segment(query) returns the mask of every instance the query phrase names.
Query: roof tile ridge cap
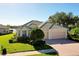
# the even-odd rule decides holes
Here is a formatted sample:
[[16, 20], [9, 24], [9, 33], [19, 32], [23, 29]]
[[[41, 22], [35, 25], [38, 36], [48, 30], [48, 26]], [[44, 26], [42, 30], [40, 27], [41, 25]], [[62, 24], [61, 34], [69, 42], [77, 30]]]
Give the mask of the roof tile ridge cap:
[[38, 20], [33, 20], [31, 21], [41, 22], [43, 22]]

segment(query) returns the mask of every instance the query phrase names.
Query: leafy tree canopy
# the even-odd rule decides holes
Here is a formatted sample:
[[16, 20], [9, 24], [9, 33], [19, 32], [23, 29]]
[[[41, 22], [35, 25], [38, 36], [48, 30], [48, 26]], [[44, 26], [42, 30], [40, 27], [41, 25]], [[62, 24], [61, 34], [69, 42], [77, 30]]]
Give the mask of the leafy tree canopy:
[[56, 14], [49, 16], [48, 20], [49, 18], [49, 22], [52, 22], [54, 24], [58, 23], [56, 24], [61, 24], [66, 27], [69, 27], [67, 26], [71, 24], [74, 25], [78, 22], [76, 21], [79, 21], [79, 17], [78, 16], [74, 16], [72, 12], [71, 14], [71, 12], [67, 14], [68, 13], [62, 12], [57, 12]]

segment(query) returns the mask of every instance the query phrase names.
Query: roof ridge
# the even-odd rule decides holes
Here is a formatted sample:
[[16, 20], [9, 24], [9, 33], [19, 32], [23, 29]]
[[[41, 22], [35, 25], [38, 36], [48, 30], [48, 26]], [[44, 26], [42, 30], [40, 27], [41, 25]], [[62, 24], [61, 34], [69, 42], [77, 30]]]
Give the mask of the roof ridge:
[[43, 23], [38, 27], [42, 28], [47, 22], [43, 22], [45, 23]]
[[48, 28], [50, 29], [55, 25], [53, 24]]
[[22, 25], [23, 26], [28, 24], [34, 21], [42, 23], [41, 21], [36, 20], [32, 20]]

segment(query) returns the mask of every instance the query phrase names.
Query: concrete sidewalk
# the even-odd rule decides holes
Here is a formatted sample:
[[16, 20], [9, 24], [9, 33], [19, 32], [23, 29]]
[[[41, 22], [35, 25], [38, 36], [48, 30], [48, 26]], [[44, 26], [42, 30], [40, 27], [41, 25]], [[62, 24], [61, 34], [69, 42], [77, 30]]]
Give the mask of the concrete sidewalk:
[[57, 52], [53, 49], [45, 49], [47, 50], [43, 50], [33, 51], [25, 52], [21, 52], [9, 54], [5, 55], [7, 56], [24, 56], [36, 54], [46, 53], [53, 52]]

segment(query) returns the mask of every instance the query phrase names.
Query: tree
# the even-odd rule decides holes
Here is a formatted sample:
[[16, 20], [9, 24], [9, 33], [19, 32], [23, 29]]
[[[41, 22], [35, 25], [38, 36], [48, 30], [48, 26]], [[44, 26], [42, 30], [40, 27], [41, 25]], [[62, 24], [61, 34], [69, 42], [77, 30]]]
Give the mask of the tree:
[[68, 12], [67, 18], [68, 16], [67, 20], [68, 18], [67, 22], [68, 26], [70, 24], [75, 25], [76, 22], [77, 24], [78, 18], [79, 20], [78, 16], [74, 16], [71, 12], [69, 14]]
[[66, 19], [67, 21], [67, 17], [66, 13], [63, 12], [59, 13], [57, 11], [57, 13], [51, 16], [49, 16], [49, 21], [50, 21], [55, 24], [55, 23], [60, 24], [65, 24]]
[[63, 12], [58, 13], [58, 12], [55, 14], [48, 17], [50, 18], [48, 18], [50, 22], [54, 23], [52, 24], [56, 24], [56, 23], [60, 25], [61, 23], [64, 27], [68, 27], [68, 25], [75, 25], [75, 22], [76, 24], [79, 19], [79, 17], [78, 16], [74, 16], [73, 13], [69, 12], [71, 13], [65, 14], [67, 13]]
[[74, 24], [78, 22], [79, 21], [79, 17], [78, 16], [74, 16], [73, 21]]
[[44, 34], [42, 30], [40, 29], [35, 29], [31, 31], [31, 33], [30, 37], [32, 42], [35, 42], [43, 39], [44, 38]]

